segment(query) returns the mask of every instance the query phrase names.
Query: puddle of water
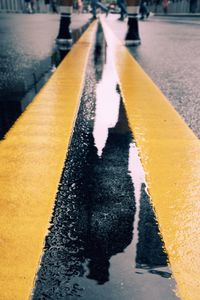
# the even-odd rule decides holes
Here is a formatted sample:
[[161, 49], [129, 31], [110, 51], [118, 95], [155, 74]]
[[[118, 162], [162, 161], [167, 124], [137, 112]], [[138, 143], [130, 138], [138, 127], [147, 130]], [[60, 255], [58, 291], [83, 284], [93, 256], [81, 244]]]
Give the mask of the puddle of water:
[[129, 153], [129, 164], [128, 169], [133, 183], [134, 189], [135, 203], [136, 207], [136, 211], [134, 219], [134, 223], [133, 227], [134, 229], [134, 233], [132, 242], [133, 260], [136, 264], [136, 251], [138, 242], [139, 234], [139, 230], [138, 226], [139, 222], [140, 206], [141, 192], [142, 186], [145, 182], [145, 175], [139, 156], [138, 150], [135, 143], [134, 142], [130, 144]]
[[103, 149], [105, 146], [108, 135], [109, 128], [114, 128], [118, 120], [119, 111], [120, 97], [119, 93], [117, 91], [117, 82], [115, 74], [113, 71], [112, 64], [110, 57], [110, 51], [108, 54], [103, 70], [101, 79], [97, 82], [96, 89], [96, 114], [94, 128], [93, 132], [96, 148], [97, 146], [99, 158], [101, 157]]
[[[129, 126], [124, 106], [120, 95], [117, 81], [113, 74], [109, 50], [97, 44], [96, 50], [100, 58], [95, 56], [96, 74], [91, 75], [93, 71], [88, 71], [85, 87], [68, 157], [62, 177], [54, 211], [50, 232], [46, 239], [45, 249], [36, 283], [33, 300], [46, 299], [58, 299], [113, 300], [119, 299], [130, 300], [155, 300], [159, 299], [168, 300], [173, 300], [177, 299], [173, 291], [175, 284], [170, 278], [171, 274], [167, 264], [167, 259], [159, 234], [154, 213], [146, 189], [144, 174], [138, 153]], [[98, 41], [99, 35], [96, 42], [104, 45], [106, 41]], [[91, 84], [95, 75], [98, 82]], [[106, 57], [106, 62], [103, 69], [102, 64]], [[93, 105], [96, 97], [96, 111]], [[93, 128], [94, 112], [96, 116]]]

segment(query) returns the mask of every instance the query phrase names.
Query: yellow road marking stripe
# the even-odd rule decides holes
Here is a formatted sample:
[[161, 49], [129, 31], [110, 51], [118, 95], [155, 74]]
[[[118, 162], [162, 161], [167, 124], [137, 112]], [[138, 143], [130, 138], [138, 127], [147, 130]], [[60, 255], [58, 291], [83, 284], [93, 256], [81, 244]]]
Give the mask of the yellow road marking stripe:
[[45, 86], [7, 134], [5, 139], [0, 144], [0, 216], [0, 270], [0, 280], [1, 284], [0, 299], [5, 300], [24, 300], [29, 298], [33, 287], [35, 275], [37, 271], [45, 236], [47, 232], [57, 189], [72, 131], [78, 108], [85, 75], [86, 66], [97, 23], [93, 23], [69, 53]]
[[177, 283], [178, 293], [182, 300], [200, 300], [200, 294], [200, 220], [200, 142], [178, 114], [166, 98], [145, 73], [128, 51], [114, 35], [102, 18], [102, 23], [108, 46], [112, 51], [113, 58], [117, 73], [130, 125], [140, 152], [142, 163], [146, 173], [146, 177], [148, 188], [156, 214], [163, 239], [165, 244], [173, 274]]

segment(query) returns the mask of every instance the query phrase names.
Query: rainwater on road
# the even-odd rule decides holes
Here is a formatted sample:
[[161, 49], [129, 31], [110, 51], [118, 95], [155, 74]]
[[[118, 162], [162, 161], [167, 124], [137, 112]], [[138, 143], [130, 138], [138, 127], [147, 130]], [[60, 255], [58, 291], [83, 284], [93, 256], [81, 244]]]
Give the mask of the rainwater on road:
[[137, 148], [130, 130], [126, 113], [111, 58], [112, 53], [107, 48], [100, 26], [97, 33], [95, 46], [90, 55], [83, 93], [70, 147], [60, 183], [48, 236], [46, 238], [44, 251], [33, 292], [33, 300], [50, 299], [55, 300], [77, 299], [81, 298], [85, 300], [144, 300], [173, 300], [178, 299], [174, 293], [175, 283], [171, 276], [171, 272], [167, 264], [167, 256], [160, 236], [156, 219], [147, 191], [144, 172], [141, 165]]

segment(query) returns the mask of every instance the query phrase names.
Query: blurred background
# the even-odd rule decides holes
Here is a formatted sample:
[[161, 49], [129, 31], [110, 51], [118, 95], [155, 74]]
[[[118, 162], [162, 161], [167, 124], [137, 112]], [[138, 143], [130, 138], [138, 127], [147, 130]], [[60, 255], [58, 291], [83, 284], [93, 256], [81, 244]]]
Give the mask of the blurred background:
[[[59, 13], [59, 5], [58, 0], [31, 0], [31, 11], [27, 10], [27, 0], [0, 0], [0, 12], [21, 13]], [[200, 0], [145, 0], [146, 4], [151, 12], [152, 13], [166, 13], [163, 9], [163, 4], [167, 1], [168, 8], [167, 13], [200, 13]], [[103, 2], [110, 6], [110, 13], [119, 13], [119, 9], [117, 5], [117, 0], [105, 0], [101, 2]], [[91, 8], [90, 4], [90, 0], [83, 0], [83, 6], [82, 13], [90, 12]], [[78, 12], [78, 0], [74, 0], [74, 10]]]

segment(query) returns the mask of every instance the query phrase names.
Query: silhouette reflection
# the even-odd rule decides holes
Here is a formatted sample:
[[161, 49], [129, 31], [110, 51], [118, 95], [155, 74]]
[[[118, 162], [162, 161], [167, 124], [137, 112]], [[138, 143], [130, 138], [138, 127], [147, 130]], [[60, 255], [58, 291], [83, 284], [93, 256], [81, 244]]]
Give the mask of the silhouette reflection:
[[145, 269], [149, 271], [149, 273], [156, 274], [168, 278], [172, 275], [168, 272], [166, 272], [159, 270], [151, 270], [155, 268], [167, 266], [167, 255], [164, 249], [164, 245], [161, 239], [158, 226], [153, 208], [150, 202], [149, 196], [147, 194], [145, 190], [145, 184], [142, 184], [141, 191], [140, 209], [138, 229], [139, 231], [139, 241], [137, 245], [136, 267], [141, 269]]
[[109, 260], [111, 256], [121, 252], [131, 243], [132, 237], [134, 213], [135, 212], [133, 188], [131, 178], [128, 173], [128, 159], [129, 145], [132, 139], [122, 102], [120, 104], [119, 119], [115, 127], [109, 129], [107, 141], [104, 149], [101, 158], [98, 157], [96, 148], [91, 148], [88, 159], [90, 163], [86, 172], [88, 175], [87, 183], [89, 204], [88, 209], [88, 224], [89, 228], [86, 246], [86, 256], [89, 260], [88, 268], [89, 272], [88, 278], [96, 280], [100, 285], [109, 280]]
[[104, 65], [106, 62], [106, 42], [103, 33], [102, 28], [100, 24], [98, 24], [97, 32], [96, 37], [94, 53], [94, 60], [96, 80], [98, 82], [101, 80], [104, 67]]

